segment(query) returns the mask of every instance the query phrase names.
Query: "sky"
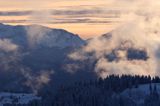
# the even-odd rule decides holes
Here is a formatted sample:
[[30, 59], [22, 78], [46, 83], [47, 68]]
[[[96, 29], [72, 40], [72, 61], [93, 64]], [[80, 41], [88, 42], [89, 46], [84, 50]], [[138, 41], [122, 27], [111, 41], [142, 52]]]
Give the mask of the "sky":
[[[61, 28], [69, 31], [79, 35], [80, 36], [85, 39], [90, 38], [95, 36], [99, 36], [110, 31], [111, 31], [120, 25], [122, 21], [120, 17], [120, 9], [124, 8], [128, 8], [128, 4], [122, 2], [126, 1], [125, 2], [133, 1], [134, 0], [80, 0], [0, 0], [0, 23], [3, 23], [15, 25], [37, 24], [38, 24], [47, 26], [53, 28]], [[118, 1], [118, 3], [114, 2]]]
[[[98, 38], [91, 39], [88, 45], [84, 47], [83, 51], [79, 51], [71, 56], [75, 59], [82, 60], [87, 58], [85, 53], [90, 53], [94, 51], [97, 62], [95, 71], [102, 77], [106, 77], [107, 74], [125, 73], [127, 74], [160, 75], [159, 69], [160, 63], [160, 4], [160, 0], [0, 0], [0, 23], [3, 23], [15, 25], [38, 24], [47, 26], [53, 28], [61, 28], [77, 34], [82, 38], [87, 39], [93, 37], [99, 36], [105, 33], [112, 31], [112, 39], [108, 41]], [[127, 60], [127, 54], [128, 48], [135, 48], [139, 50], [143, 50], [147, 52], [149, 59], [145, 60], [137, 60], [133, 61]], [[111, 62], [106, 61], [106, 54], [112, 53], [114, 50], [116, 54], [120, 60]], [[15, 44], [12, 48], [16, 48]], [[8, 41], [6, 41], [8, 45]]]

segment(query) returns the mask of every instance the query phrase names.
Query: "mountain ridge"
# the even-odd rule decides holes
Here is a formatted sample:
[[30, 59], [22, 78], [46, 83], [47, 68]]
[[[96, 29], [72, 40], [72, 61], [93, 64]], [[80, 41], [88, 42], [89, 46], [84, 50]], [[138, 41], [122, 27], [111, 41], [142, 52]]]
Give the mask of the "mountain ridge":
[[[15, 43], [19, 42], [21, 46], [23, 45], [27, 46], [28, 45], [33, 46], [38, 45], [52, 47], [61, 47], [63, 48], [73, 46], [73, 47], [80, 46], [85, 44], [85, 40], [84, 40], [78, 36], [80, 35], [74, 34], [72, 33], [63, 29], [59, 29], [51, 28], [45, 26], [33, 24], [31, 25], [15, 25], [17, 26], [2, 24], [1, 22], [0, 27], [0, 38], [3, 39], [10, 39]], [[26, 44], [23, 44], [24, 43]], [[30, 43], [32, 44], [29, 44]]]

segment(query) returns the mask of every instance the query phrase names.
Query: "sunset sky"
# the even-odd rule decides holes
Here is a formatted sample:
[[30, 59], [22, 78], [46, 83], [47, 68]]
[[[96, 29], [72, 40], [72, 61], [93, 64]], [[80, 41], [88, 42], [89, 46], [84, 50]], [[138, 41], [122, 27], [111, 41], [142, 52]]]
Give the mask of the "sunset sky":
[[78, 34], [83, 38], [88, 38], [106, 33], [106, 32], [110, 31], [115, 28], [119, 25], [121, 21], [119, 16], [120, 14], [120, 9], [124, 8], [128, 8], [127, 4], [122, 2], [126, 1], [127, 2], [132, 0], [118, 0], [123, 3], [115, 3], [116, 0], [0, 0], [0, 23], [3, 23], [15, 25], [23, 24], [21, 25], [28, 24], [39, 24], [47, 26], [54, 28], [62, 28], [74, 33]]

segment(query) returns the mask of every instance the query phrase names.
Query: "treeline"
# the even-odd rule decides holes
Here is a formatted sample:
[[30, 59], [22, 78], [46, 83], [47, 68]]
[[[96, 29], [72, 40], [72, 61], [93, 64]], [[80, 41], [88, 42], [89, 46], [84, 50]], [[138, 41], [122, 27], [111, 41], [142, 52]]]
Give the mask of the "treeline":
[[[130, 100], [127, 99], [129, 98], [124, 98], [118, 95], [127, 88], [137, 88], [138, 86], [143, 84], [160, 83], [160, 79], [158, 76], [156, 77], [151, 78], [151, 76], [141, 76], [137, 75], [133, 76], [129, 75], [121, 75], [123, 76], [115, 75], [110, 75], [103, 79], [99, 78], [98, 80], [85, 82], [77, 82], [73, 85], [68, 87], [61, 87], [55, 97], [53, 101], [54, 106], [136, 106], [136, 102], [135, 104], [134, 101]], [[150, 97], [149, 95], [148, 99]]]
[[[120, 95], [124, 90], [133, 88], [137, 88], [141, 85], [144, 84], [148, 84], [150, 85], [154, 83], [160, 83], [160, 79], [157, 75], [157, 77], [146, 76], [134, 75], [136, 76], [128, 75], [121, 75], [123, 76], [115, 75], [109, 75], [104, 79], [100, 78], [96, 80], [85, 81], [77, 82], [69, 86], [61, 86], [56, 93], [57, 94], [53, 94], [49, 92], [46, 92], [45, 95], [40, 95], [43, 97], [44, 97], [42, 101], [38, 102], [33, 102], [28, 105], [17, 105], [20, 106], [137, 106], [137, 104], [132, 100], [128, 98], [124, 97]], [[149, 95], [146, 96], [143, 104], [140, 105], [145, 106], [160, 106], [160, 99], [155, 85], [154, 90], [154, 92], [150, 91]], [[8, 106], [13, 106], [11, 105], [5, 105]], [[46, 101], [46, 98], [50, 98], [48, 99]], [[148, 90], [150, 87], [149, 85]]]

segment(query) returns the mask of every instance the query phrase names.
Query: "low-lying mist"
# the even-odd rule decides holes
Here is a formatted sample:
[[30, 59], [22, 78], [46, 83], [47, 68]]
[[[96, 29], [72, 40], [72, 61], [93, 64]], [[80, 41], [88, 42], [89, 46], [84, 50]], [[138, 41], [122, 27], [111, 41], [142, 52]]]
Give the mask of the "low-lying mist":
[[[128, 5], [126, 9], [125, 6], [120, 8], [120, 14], [121, 24], [117, 28], [101, 37], [97, 37], [90, 40], [89, 40], [88, 44], [81, 49], [69, 55], [69, 57], [75, 60], [80, 60], [82, 61], [91, 57], [85, 54], [92, 52], [93, 52], [97, 61], [95, 66], [94, 71], [99, 76], [103, 78], [104, 78], [108, 75], [113, 74], [130, 74], [149, 75], [153, 76], [158, 75], [160, 74], [159, 69], [160, 49], [160, 15], [158, 11], [160, 2], [157, 0], [153, 1], [149, 0], [111, 0], [112, 2], [110, 3], [115, 3], [121, 5], [119, 6]], [[135, 59], [128, 59], [129, 51], [130, 49], [134, 49], [138, 51], [133, 51], [135, 55], [139, 52], [143, 51], [147, 58], [145, 59], [142, 58], [138, 59], [135, 56]], [[106, 56], [107, 55], [114, 57], [114, 55], [116, 59], [110, 62]], [[138, 55], [145, 56], [141, 54], [142, 52]]]

